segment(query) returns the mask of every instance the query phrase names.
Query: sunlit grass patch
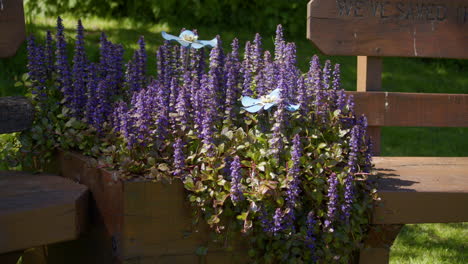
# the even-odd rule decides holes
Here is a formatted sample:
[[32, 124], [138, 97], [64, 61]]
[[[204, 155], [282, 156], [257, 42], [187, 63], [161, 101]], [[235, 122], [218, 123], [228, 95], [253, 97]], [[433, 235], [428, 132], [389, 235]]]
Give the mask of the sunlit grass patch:
[[468, 262], [468, 223], [453, 223], [451, 224], [429, 224], [407, 225], [403, 228], [395, 243], [391, 249], [390, 264], [464, 264]]

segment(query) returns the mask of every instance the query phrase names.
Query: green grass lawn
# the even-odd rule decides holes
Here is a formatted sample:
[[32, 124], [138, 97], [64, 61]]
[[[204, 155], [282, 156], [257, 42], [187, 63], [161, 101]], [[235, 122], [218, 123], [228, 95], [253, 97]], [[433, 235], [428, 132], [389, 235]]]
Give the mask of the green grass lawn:
[[[392, 249], [391, 263], [457, 263], [461, 264], [468, 263], [468, 222], [458, 224], [430, 224], [405, 226]], [[384, 58], [383, 86], [385, 91], [444, 93], [468, 93], [468, 63], [457, 60], [409, 59], [404, 58]], [[468, 128], [403, 128], [389, 127], [382, 129], [382, 154], [388, 156], [468, 156]], [[125, 56], [129, 58], [137, 46], [136, 41], [140, 35], [144, 35], [149, 53], [149, 72], [155, 72], [155, 48], [162, 43], [161, 29], [177, 35], [181, 27], [176, 25], [135, 23], [127, 19], [103, 20], [95, 17], [82, 20], [87, 32], [87, 49], [91, 55], [91, 60], [96, 60], [98, 55], [97, 43], [101, 31], [105, 31], [110, 40], [123, 44], [126, 50]], [[0, 59], [0, 96], [21, 95], [26, 92], [22, 87], [14, 87], [15, 82], [26, 72], [26, 53], [24, 44], [15, 57], [7, 59]], [[256, 32], [235, 28], [223, 29], [212, 27], [197, 27], [201, 38], [211, 39], [215, 34], [220, 34], [223, 40], [223, 45], [227, 48], [234, 37], [238, 37], [242, 46], [248, 40], [252, 40]], [[331, 57], [320, 55], [322, 59], [332, 59], [333, 62], [342, 64], [342, 77], [344, 89], [355, 90], [356, 74], [356, 57]], [[319, 52], [305, 38], [305, 32], [303, 36], [286, 36], [287, 40], [297, 42], [298, 62], [303, 71], [307, 70], [310, 57]], [[55, 18], [34, 17], [27, 19], [27, 32], [35, 34], [37, 38], [44, 38], [45, 30], [51, 29], [54, 33]], [[64, 21], [71, 44], [74, 38], [74, 30], [77, 17], [65, 16]], [[267, 32], [261, 32], [265, 48], [271, 50], [273, 46], [274, 28]], [[8, 136], [1, 136], [0, 147], [4, 146], [1, 141], [5, 142]], [[184, 25], [189, 29], [193, 25]], [[0, 170], [2, 165], [0, 160]]]

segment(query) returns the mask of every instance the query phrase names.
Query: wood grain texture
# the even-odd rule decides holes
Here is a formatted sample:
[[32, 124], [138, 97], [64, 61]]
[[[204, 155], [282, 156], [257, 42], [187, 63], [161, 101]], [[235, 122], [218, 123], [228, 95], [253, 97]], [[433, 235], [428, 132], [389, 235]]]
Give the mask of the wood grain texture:
[[4, 9], [0, 11], [0, 58], [5, 58], [13, 56], [24, 41], [26, 37], [25, 24], [23, 5], [23, 0], [4, 0], [3, 3]]
[[0, 253], [8, 252], [47, 244], [76, 239], [81, 232], [86, 229], [88, 194], [86, 187], [58, 176], [50, 175], [38, 175], [22, 172], [0, 171]]
[[0, 97], [0, 134], [7, 133], [17, 132], [25, 130], [30, 128], [34, 119], [34, 108], [28, 98], [22, 97]]
[[425, 127], [468, 127], [468, 94], [438, 94], [402, 93], [380, 92], [368, 92], [364, 93], [358, 92], [347, 92], [355, 97], [355, 110], [358, 115], [365, 114], [368, 120], [369, 126], [404, 126]]
[[331, 55], [394, 56], [409, 57], [458, 58], [468, 59], [468, 50], [465, 45], [468, 41], [468, 0], [453, 0], [449, 1], [431, 0], [422, 1], [402, 0], [313, 0], [308, 3], [307, 26], [307, 38], [313, 42], [324, 54]]
[[379, 175], [373, 179], [377, 182], [379, 195], [382, 200], [374, 209], [373, 216], [373, 224], [380, 224], [436, 223], [459, 222], [468, 221], [468, 157], [375, 157], [374, 162]]

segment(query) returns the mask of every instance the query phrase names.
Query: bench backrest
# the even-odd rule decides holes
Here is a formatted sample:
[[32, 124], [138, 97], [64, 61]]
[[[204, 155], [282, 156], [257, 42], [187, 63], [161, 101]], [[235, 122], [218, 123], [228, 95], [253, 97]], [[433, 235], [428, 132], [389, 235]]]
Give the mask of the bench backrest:
[[446, 127], [468, 127], [468, 94], [442, 94], [382, 92], [382, 57], [387, 56], [448, 58], [468, 59], [468, 0], [439, 1], [431, 0], [418, 2], [397, 0], [380, 1], [348, 0], [313, 0], [308, 3], [307, 30], [307, 37], [323, 52], [328, 55], [357, 55], [357, 92], [349, 92], [355, 96], [356, 112], [368, 116], [369, 133], [374, 142], [374, 153], [378, 155], [380, 151], [380, 126]]

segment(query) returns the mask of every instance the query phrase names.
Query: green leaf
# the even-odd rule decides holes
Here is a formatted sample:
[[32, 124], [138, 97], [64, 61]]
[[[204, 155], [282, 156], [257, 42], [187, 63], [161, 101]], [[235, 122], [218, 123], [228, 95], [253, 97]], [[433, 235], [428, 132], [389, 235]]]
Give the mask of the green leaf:
[[212, 215], [207, 221], [207, 222], [209, 225], [213, 225], [219, 223], [220, 221], [220, 217], [219, 219], [218, 215]]
[[162, 163], [158, 165], [158, 170], [162, 171], [166, 172], [164, 171], [169, 171], [170, 169], [168, 165], [169, 164], [163, 163]]
[[245, 211], [247, 212], [244, 212], [236, 216], [238, 217], [235, 217], [239, 220], [242, 220], [243, 221], [247, 219], [249, 212], [250, 211]]
[[321, 149], [327, 147], [327, 143], [321, 142], [323, 143], [321, 143], [316, 147], [319, 149]]

